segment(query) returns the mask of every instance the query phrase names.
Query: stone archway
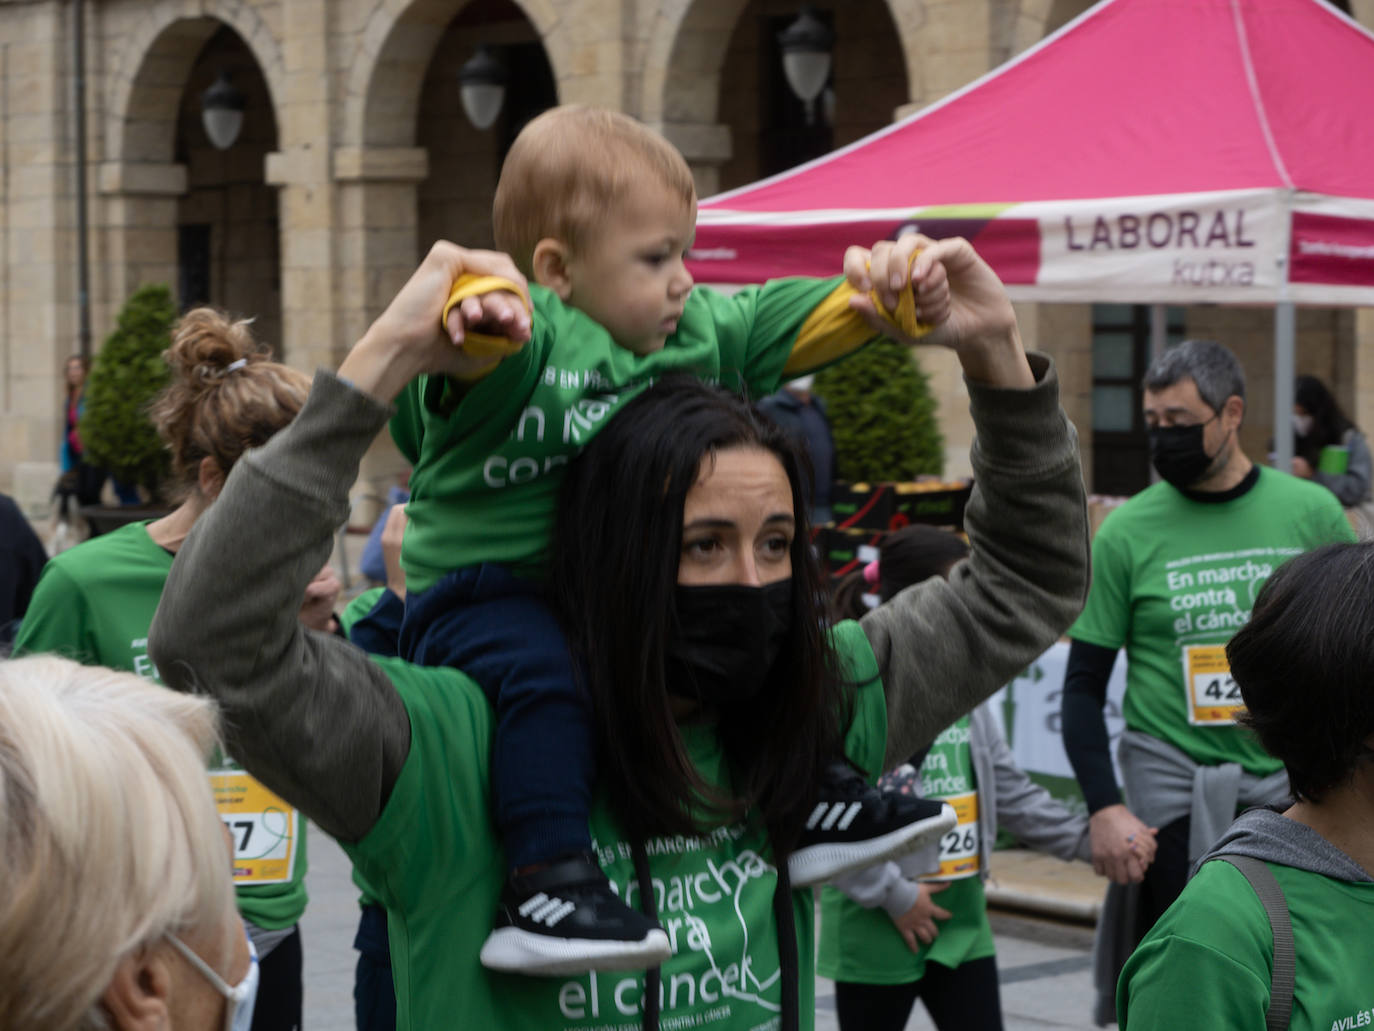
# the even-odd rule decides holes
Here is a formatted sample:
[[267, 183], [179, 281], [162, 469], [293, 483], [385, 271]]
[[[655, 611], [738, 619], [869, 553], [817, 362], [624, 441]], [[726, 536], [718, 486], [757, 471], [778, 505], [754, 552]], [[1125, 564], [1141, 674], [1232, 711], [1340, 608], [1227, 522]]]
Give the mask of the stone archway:
[[[425, 75], [448, 25], [469, 6], [478, 6], [484, 0], [383, 0], [370, 17], [352, 58], [344, 100], [343, 141], [346, 146], [362, 148], [414, 147], [421, 91]], [[561, 17], [552, 0], [510, 0], [523, 14], [543, 41], [557, 79], [562, 80], [570, 63], [566, 40], [570, 33], [554, 31]]]
[[[203, 300], [255, 314], [266, 338], [280, 349], [281, 327], [276, 199], [264, 184], [265, 155], [277, 147], [276, 97], [283, 88], [282, 54], [276, 41], [251, 7], [227, 6], [224, 20], [212, 14], [217, 5], [185, 1], [154, 3], [138, 22], [107, 81], [106, 156], [97, 173], [104, 217], [102, 280], [97, 282], [98, 308], [108, 321], [119, 304], [143, 282], [166, 282], [179, 294], [185, 286], [179, 251], [186, 244], [185, 226], [199, 228], [206, 271], [202, 296], [182, 298], [183, 302]], [[217, 158], [209, 154], [206, 141], [188, 142], [188, 133], [203, 135], [198, 123], [198, 97], [214, 75], [201, 65], [209, 47], [218, 66], [231, 70], [251, 101], [240, 142]], [[245, 219], [256, 227], [245, 233], [227, 234], [228, 226]], [[244, 290], [245, 275], [257, 279], [257, 288]], [[243, 195], [257, 189], [250, 203]], [[188, 159], [196, 175], [188, 176]]]
[[[694, 169], [699, 191], [705, 196], [778, 170], [776, 160], [759, 158], [759, 148], [776, 149], [762, 137], [788, 131], [779, 124], [778, 86], [760, 63], [775, 59], [768, 34], [795, 18], [796, 5], [789, 0], [698, 0], [663, 5], [647, 39], [641, 113], [681, 149]], [[833, 131], [819, 149], [842, 145], [889, 123], [891, 112], [909, 98], [907, 58], [896, 41], [899, 27], [888, 0], [848, 0], [842, 5], [821, 5], [835, 11], [837, 29]]]
[[206, 3], [202, 0], [164, 0], [150, 5], [129, 37], [107, 85], [107, 161], [116, 164], [162, 164], [172, 161], [175, 125], [184, 83], [201, 48], [221, 26], [228, 26], [240, 37], [261, 70], [272, 98], [284, 96], [285, 76], [282, 52], [268, 25], [247, 5]]
[[[454, 68], [468, 58], [476, 41], [510, 44], [540, 43], [556, 78], [568, 58], [566, 31], [552, 32], [562, 16], [550, 0], [383, 0], [369, 19], [352, 56], [345, 94], [340, 146], [334, 153], [333, 172], [345, 218], [338, 235], [342, 266], [345, 325], [362, 331], [368, 312], [377, 312], [410, 274], [419, 255], [436, 236], [462, 237], [465, 227], [478, 226], [463, 242], [486, 243], [489, 234], [487, 210], [495, 180], [495, 160], [464, 122], [453, 139], [437, 140], [432, 130], [435, 114], [433, 79], [447, 52], [458, 48], [451, 62]], [[457, 183], [457, 193], [436, 187], [434, 169], [446, 169]], [[437, 114], [440, 119], [452, 119], [458, 99], [455, 78], [451, 105]], [[453, 162], [454, 154], [481, 152], [482, 162]], [[457, 225], [442, 221], [453, 212], [460, 212]], [[473, 178], [474, 170], [482, 163], [487, 170]], [[421, 208], [427, 228], [421, 231]]]

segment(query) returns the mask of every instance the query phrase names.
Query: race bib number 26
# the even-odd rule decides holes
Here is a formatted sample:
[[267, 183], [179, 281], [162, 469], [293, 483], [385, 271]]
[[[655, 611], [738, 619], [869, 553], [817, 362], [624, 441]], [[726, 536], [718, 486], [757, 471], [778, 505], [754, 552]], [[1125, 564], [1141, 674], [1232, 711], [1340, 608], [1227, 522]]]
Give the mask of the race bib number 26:
[[233, 838], [234, 853], [233, 878], [236, 885], [282, 883], [291, 879], [297, 843], [298, 815], [294, 809], [242, 770], [211, 770], [210, 779], [220, 817]]
[[940, 880], [955, 880], [979, 875], [980, 867], [980, 830], [978, 822], [978, 796], [976, 790], [966, 794], [947, 797], [943, 799], [955, 809], [958, 821], [955, 827], [944, 835], [940, 841], [939, 872], [920, 878], [925, 881]]
[[1239, 688], [1231, 675], [1224, 645], [1194, 645], [1183, 648], [1183, 663], [1189, 724], [1201, 726], [1233, 725], [1244, 707]]

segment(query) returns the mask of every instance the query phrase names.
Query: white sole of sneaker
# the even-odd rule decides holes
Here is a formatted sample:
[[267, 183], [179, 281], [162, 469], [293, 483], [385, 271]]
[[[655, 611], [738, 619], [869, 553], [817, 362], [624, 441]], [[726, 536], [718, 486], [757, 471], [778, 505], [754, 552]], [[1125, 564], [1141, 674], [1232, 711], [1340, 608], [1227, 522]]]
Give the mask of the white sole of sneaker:
[[489, 969], [528, 975], [560, 975], [599, 971], [645, 969], [665, 962], [673, 955], [667, 933], [660, 929], [651, 930], [640, 942], [565, 938], [557, 938], [533, 933], [514, 927], [503, 927], [492, 931], [480, 950], [480, 962]]
[[903, 826], [880, 837], [854, 842], [814, 845], [794, 852], [789, 858], [788, 865], [790, 880], [794, 888], [808, 887], [826, 882], [840, 875], [907, 854], [937, 839], [956, 825], [957, 817], [954, 809], [946, 803], [939, 815]]

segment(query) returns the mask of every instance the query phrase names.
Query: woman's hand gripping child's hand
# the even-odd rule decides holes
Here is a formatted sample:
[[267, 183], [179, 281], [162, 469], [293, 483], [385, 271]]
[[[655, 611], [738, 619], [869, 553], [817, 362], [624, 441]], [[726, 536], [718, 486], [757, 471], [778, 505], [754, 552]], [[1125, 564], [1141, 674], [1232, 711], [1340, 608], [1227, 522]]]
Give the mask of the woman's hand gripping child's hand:
[[[337, 373], [361, 390], [389, 403], [412, 378], [423, 373], [445, 374], [464, 379], [474, 379], [501, 360], [499, 355], [474, 356], [464, 347], [469, 332], [482, 331], [499, 335], [518, 345], [529, 339], [531, 328], [527, 282], [508, 255], [499, 252], [470, 250], [442, 241], [435, 244], [414, 274], [347, 356]], [[469, 297], [452, 307], [444, 323], [440, 322], [456, 282], [467, 274], [498, 277], [517, 288], [517, 294], [505, 288]]]

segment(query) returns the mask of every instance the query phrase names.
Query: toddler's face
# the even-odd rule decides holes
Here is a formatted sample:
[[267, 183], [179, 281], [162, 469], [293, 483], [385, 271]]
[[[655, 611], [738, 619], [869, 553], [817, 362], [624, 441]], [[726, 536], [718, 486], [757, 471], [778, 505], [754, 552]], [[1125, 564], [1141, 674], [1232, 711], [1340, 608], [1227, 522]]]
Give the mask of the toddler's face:
[[566, 301], [604, 325], [618, 345], [641, 355], [659, 350], [675, 330], [693, 281], [683, 262], [694, 234], [696, 203], [686, 205], [663, 185], [650, 181], [635, 187], [615, 211], [609, 212], [592, 240], [568, 261], [570, 291]]

